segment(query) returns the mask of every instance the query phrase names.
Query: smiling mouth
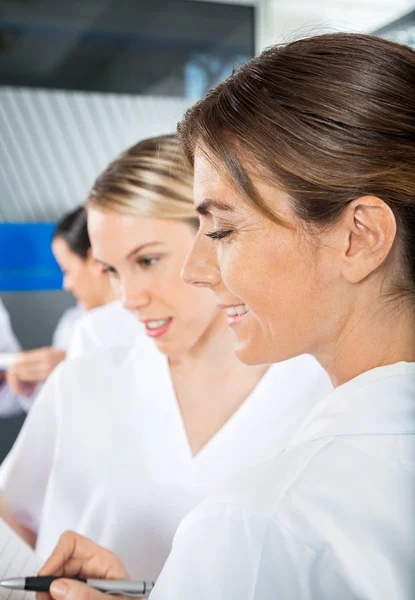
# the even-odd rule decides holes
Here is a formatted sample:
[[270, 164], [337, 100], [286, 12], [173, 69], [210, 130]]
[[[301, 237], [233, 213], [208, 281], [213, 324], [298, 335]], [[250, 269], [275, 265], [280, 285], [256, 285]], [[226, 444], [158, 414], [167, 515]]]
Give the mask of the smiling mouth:
[[226, 310], [227, 318], [227, 322], [229, 326], [233, 326], [237, 324], [243, 320], [249, 312], [249, 307], [245, 304], [239, 304], [241, 305], [227, 306], [219, 306], [222, 310]]
[[146, 327], [147, 327], [152, 330], [157, 329], [167, 324], [171, 319], [169, 318], [165, 319], [155, 320], [145, 322]]
[[231, 306], [231, 307], [226, 308], [226, 310], [228, 317], [233, 317], [239, 315], [243, 315], [250, 311], [248, 306], [244, 304], [244, 305]]
[[158, 319], [143, 321], [145, 328], [146, 334], [152, 338], [156, 338], [160, 337], [166, 333], [170, 326], [172, 322], [172, 318], [168, 318], [164, 319]]

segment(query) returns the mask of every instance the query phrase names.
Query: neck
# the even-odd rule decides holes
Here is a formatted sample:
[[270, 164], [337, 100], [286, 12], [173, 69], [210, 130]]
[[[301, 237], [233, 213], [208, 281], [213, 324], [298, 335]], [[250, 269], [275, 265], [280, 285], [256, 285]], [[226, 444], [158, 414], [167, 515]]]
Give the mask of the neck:
[[345, 324], [338, 333], [336, 340], [332, 344], [321, 351], [314, 353], [317, 359], [330, 376], [332, 383], [336, 387], [365, 372], [378, 367], [390, 365], [400, 361], [415, 362], [415, 318], [413, 310], [402, 304], [398, 307], [395, 302], [386, 303], [380, 311], [374, 312], [375, 302], [369, 302], [365, 310], [361, 308], [353, 311], [348, 317]]

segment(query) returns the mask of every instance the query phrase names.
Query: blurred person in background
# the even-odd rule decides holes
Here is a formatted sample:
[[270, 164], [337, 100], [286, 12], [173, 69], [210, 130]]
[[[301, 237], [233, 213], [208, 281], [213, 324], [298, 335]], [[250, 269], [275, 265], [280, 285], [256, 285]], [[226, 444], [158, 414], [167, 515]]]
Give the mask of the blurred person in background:
[[79, 304], [65, 311], [56, 328], [51, 346], [18, 353], [15, 361], [9, 369], [6, 377], [9, 388], [15, 395], [29, 398], [18, 403], [27, 410], [30, 406], [34, 397], [33, 393], [36, 386], [44, 382], [59, 363], [65, 359], [70, 347], [71, 340], [75, 325], [86, 312], [114, 301], [114, 294], [108, 276], [98, 264], [93, 259], [87, 227], [86, 211], [82, 206], [66, 215], [58, 222], [52, 242], [52, 250], [56, 260], [63, 271], [63, 288], [72, 293]]
[[310, 355], [275, 365], [245, 366], [233, 353], [233, 336], [210, 291], [189, 287], [181, 281], [180, 272], [199, 225], [193, 202], [193, 172], [182, 163], [177, 136], [162, 136], [140, 142], [118, 157], [98, 178], [88, 200], [88, 226], [94, 254], [119, 291], [124, 304], [146, 331], [131, 346], [106, 348], [61, 364], [44, 386], [14, 446], [0, 469], [0, 484], [18, 525], [26, 528], [25, 539], [35, 546], [39, 556], [47, 556], [65, 529], [73, 529], [119, 553], [134, 577], [156, 579], [169, 553], [173, 536], [182, 518], [217, 485], [281, 450], [315, 403], [332, 389], [329, 378]]
[[[0, 417], [7, 417], [20, 413], [22, 409], [14, 391], [7, 385], [6, 376], [7, 364], [0, 364]], [[0, 300], [0, 353], [5, 354], [17, 352], [21, 349], [20, 343], [13, 331], [9, 315], [1, 299]]]

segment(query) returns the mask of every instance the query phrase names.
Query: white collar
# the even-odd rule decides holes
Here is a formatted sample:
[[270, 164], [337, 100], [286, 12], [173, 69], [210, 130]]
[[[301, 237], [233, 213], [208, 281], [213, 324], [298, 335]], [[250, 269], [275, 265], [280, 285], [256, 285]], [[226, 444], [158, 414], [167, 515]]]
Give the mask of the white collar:
[[302, 442], [314, 440], [325, 437], [355, 435], [374, 435], [415, 434], [415, 363], [398, 362], [394, 364], [373, 369], [356, 377], [335, 389], [322, 401], [318, 403], [306, 418], [290, 442], [288, 448]]

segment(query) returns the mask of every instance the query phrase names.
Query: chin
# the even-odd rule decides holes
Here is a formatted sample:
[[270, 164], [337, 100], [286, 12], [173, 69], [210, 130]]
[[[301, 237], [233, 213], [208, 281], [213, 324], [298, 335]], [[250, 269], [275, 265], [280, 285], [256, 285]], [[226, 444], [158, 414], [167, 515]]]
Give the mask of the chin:
[[298, 353], [286, 351], [277, 344], [273, 345], [269, 345], [265, 341], [257, 340], [246, 340], [238, 340], [235, 350], [235, 353], [238, 359], [245, 364], [253, 366], [256, 365], [277, 363], [285, 361], [298, 355]]
[[188, 345], [178, 343], [178, 342], [163, 340], [157, 340], [156, 338], [155, 343], [159, 351], [167, 356], [180, 356], [184, 354], [189, 351]]

